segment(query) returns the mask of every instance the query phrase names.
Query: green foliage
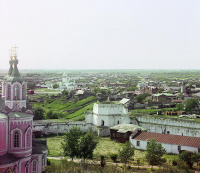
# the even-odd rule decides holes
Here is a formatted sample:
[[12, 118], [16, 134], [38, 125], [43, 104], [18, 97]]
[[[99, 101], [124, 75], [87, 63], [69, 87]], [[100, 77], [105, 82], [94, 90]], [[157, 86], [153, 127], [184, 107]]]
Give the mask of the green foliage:
[[198, 153], [194, 152], [192, 155], [191, 160], [192, 158], [193, 162], [197, 163], [197, 168], [200, 161], [200, 153]]
[[197, 108], [199, 104], [197, 99], [193, 98], [192, 99], [188, 99], [183, 102], [183, 103], [185, 107], [185, 111], [190, 111], [196, 108], [196, 106]]
[[161, 144], [156, 142], [154, 138], [153, 140], [149, 141], [149, 145], [148, 143], [147, 148], [146, 158], [149, 164], [153, 166], [156, 165], [160, 164], [162, 161], [162, 157], [166, 152], [165, 148], [163, 148]]
[[68, 156], [73, 159], [74, 157], [86, 159], [87, 158], [92, 158], [93, 156], [93, 151], [95, 148], [98, 142], [93, 133], [92, 132], [88, 132], [85, 134], [84, 135], [80, 129], [81, 128], [73, 127], [66, 133], [64, 137], [64, 141], [62, 144], [63, 149], [64, 151], [64, 155], [67, 156]]
[[93, 151], [95, 148], [98, 142], [95, 137], [93, 133], [91, 132], [87, 132], [85, 135], [80, 138], [79, 147], [79, 155], [78, 155], [79, 157], [84, 159], [85, 160], [87, 158], [93, 158]]
[[79, 142], [80, 138], [82, 135], [82, 130], [81, 132], [80, 128], [74, 127], [70, 129], [69, 132], [66, 133], [64, 137], [64, 143], [63, 141], [62, 145], [64, 152], [64, 156], [68, 156], [73, 159], [75, 157], [79, 156]]
[[126, 167], [126, 164], [131, 158], [132, 157], [134, 156], [134, 151], [135, 149], [131, 142], [127, 141], [121, 149], [119, 149], [119, 157], [122, 163], [123, 161], [125, 164]]
[[118, 157], [118, 156], [119, 155], [114, 153], [110, 155], [110, 158], [114, 161], [112, 162], [116, 162]]
[[44, 115], [45, 113], [44, 109], [43, 109], [40, 107], [36, 107], [35, 110], [35, 114], [33, 119], [36, 120], [40, 120], [44, 119]]
[[69, 91], [64, 91], [64, 93], [63, 94], [67, 96], [69, 93]]
[[90, 97], [77, 101], [75, 99], [71, 99], [59, 98], [50, 99], [45, 97], [44, 99], [44, 103], [35, 103], [34, 106], [35, 108], [40, 107], [41, 107], [47, 112], [52, 111], [52, 114], [51, 114], [47, 116], [46, 114], [46, 118], [64, 118], [62, 117], [69, 119], [80, 119], [84, 120], [83, 115], [84, 117], [84, 112], [88, 110], [92, 110], [93, 106], [93, 104], [96, 100], [97, 99], [93, 96], [91, 97]]
[[144, 94], [137, 95], [136, 98], [137, 102], [139, 103], [143, 103], [143, 99], [144, 101], [148, 95], [149, 97], [149, 94], [148, 93], [144, 93]]
[[50, 111], [47, 111], [46, 116], [47, 119], [58, 119], [60, 114], [57, 112], [53, 112], [52, 110], [48, 110]]
[[36, 86], [36, 84], [32, 82], [28, 82], [27, 84], [27, 88], [32, 89], [34, 89]]
[[55, 83], [54, 85], [53, 83], [53, 89], [57, 89], [59, 86], [59, 85]]
[[184, 111], [184, 105], [181, 103], [177, 103], [176, 106], [175, 110], [176, 109], [178, 111]]
[[179, 99], [183, 100], [184, 99], [184, 95], [181, 91], [180, 94], [179, 92], [177, 96], [178, 98]]
[[132, 87], [128, 87], [127, 86], [126, 91], [134, 91], [138, 89], [138, 87], [130, 86]]
[[180, 154], [179, 155], [179, 159], [183, 161], [191, 168], [192, 168], [194, 162], [191, 156], [191, 153], [189, 151], [185, 151]]
[[164, 88], [159, 88], [157, 92], [158, 93], [162, 93], [164, 90]]

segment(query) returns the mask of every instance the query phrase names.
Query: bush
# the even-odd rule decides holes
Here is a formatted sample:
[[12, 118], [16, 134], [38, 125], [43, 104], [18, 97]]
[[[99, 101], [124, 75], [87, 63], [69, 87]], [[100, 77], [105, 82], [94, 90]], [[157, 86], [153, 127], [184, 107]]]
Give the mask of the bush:
[[116, 154], [111, 154], [110, 157], [113, 161], [114, 162], [116, 162], [118, 155]]
[[167, 162], [166, 158], [161, 158], [161, 161], [162, 163], [166, 163]]
[[175, 160], [172, 161], [173, 166], [177, 166], [177, 161]]

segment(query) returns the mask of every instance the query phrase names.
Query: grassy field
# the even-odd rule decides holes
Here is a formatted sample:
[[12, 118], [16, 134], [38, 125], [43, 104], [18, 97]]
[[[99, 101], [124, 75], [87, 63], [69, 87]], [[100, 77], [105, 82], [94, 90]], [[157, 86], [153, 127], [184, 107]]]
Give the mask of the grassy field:
[[78, 101], [72, 100], [74, 99], [69, 100], [67, 99], [65, 100], [64, 98], [48, 99], [41, 103], [34, 103], [33, 107], [35, 108], [40, 107], [45, 111], [45, 115], [46, 119], [47, 112], [51, 110], [52, 112], [63, 116], [59, 117], [60, 118], [69, 119], [78, 121], [82, 121], [85, 119], [84, 112], [88, 110], [92, 110], [94, 102], [96, 102], [96, 98], [92, 96]]
[[[105, 156], [106, 160], [108, 161], [112, 161], [110, 158], [110, 154], [118, 153], [118, 151], [124, 144], [113, 141], [108, 137], [101, 137], [100, 139], [99, 137], [99, 142], [93, 154], [95, 160], [100, 160], [100, 157], [101, 155]], [[48, 156], [57, 157], [63, 156], [63, 154], [62, 150], [61, 143], [63, 140], [63, 135], [61, 136], [51, 136], [47, 137], [47, 144], [49, 149]], [[132, 163], [136, 164], [136, 161], [139, 157], [140, 159], [141, 164], [147, 164], [145, 158], [146, 151], [140, 150], [135, 150], [135, 154], [133, 158], [135, 161]], [[166, 154], [165, 153], [164, 158], [166, 158], [168, 162], [168, 163], [173, 161], [171, 160], [176, 160], [178, 156], [176, 155], [172, 155]]]

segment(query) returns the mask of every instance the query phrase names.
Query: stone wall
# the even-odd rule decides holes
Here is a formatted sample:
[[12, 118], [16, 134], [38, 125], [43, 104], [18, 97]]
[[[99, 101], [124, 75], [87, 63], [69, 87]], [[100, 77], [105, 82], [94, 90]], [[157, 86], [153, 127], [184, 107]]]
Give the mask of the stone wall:
[[138, 116], [136, 117], [137, 121], [132, 119], [132, 123], [136, 123], [141, 126], [148, 129], [148, 131], [158, 133], [171, 134], [175, 135], [179, 135], [195, 137], [200, 137], [200, 122], [196, 122], [188, 120], [183, 120], [169, 119], [148, 117]]
[[91, 129], [91, 130], [95, 130], [96, 132], [96, 127], [92, 124], [91, 124], [84, 122], [80, 122], [76, 121], [78, 122], [73, 122], [59, 123], [61, 122], [57, 123], [36, 123], [34, 122], [33, 130], [34, 132], [36, 131], [40, 131], [44, 134], [63, 134], [70, 130], [73, 126], [78, 127], [84, 132], [85, 132]]

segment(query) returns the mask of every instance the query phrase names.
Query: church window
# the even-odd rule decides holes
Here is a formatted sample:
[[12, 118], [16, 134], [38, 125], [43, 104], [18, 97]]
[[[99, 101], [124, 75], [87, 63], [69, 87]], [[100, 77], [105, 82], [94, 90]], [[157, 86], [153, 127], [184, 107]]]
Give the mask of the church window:
[[46, 166], [46, 156], [44, 154], [43, 159], [43, 167]]
[[26, 88], [24, 84], [22, 87], [22, 97], [24, 101], [26, 98]]
[[32, 172], [35, 172], [33, 173], [37, 172], [37, 163], [35, 159], [32, 164]]
[[14, 135], [14, 147], [19, 147], [19, 132], [15, 132]]
[[17, 166], [15, 166], [13, 170], [13, 173], [17, 173]]
[[8, 85], [8, 90], [7, 95], [8, 93], [7, 98], [7, 99], [11, 99], [11, 87], [12, 86]]
[[10, 168], [5, 172], [8, 173], [12, 173], [12, 170]]
[[30, 130], [28, 130], [26, 136], [26, 146], [29, 147], [30, 147]]
[[29, 173], [29, 164], [28, 162], [25, 166], [25, 173]]
[[101, 126], [104, 126], [104, 121], [102, 119]]

